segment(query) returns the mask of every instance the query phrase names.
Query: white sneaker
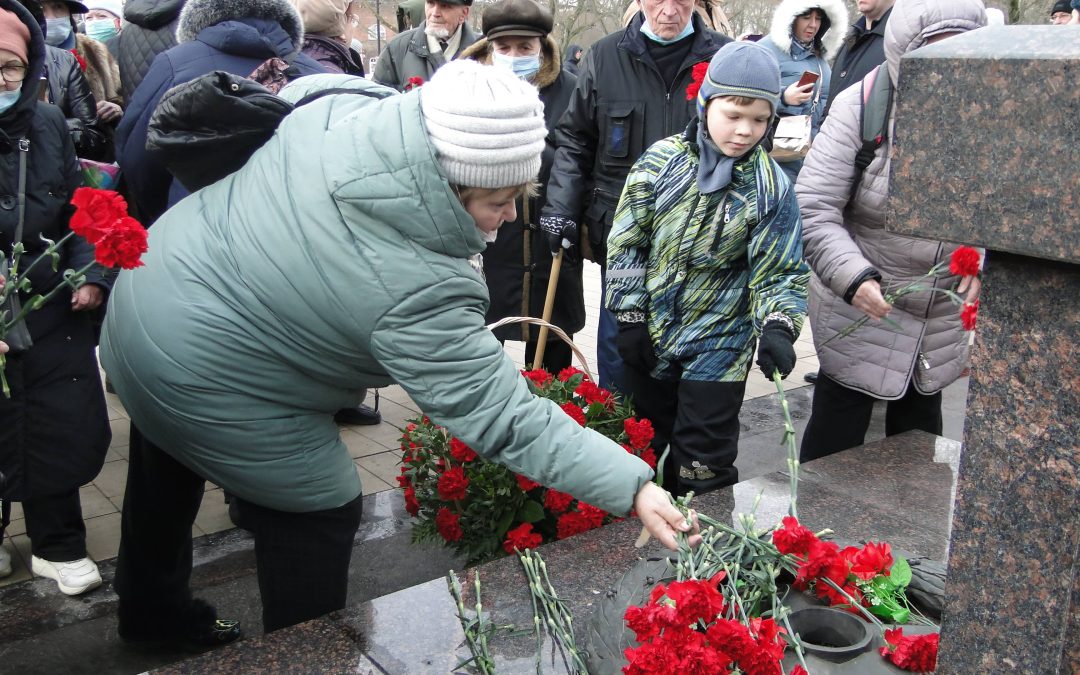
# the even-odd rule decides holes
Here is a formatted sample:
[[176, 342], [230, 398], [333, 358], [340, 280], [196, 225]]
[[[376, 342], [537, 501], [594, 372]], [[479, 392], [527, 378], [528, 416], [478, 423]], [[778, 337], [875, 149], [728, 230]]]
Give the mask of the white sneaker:
[[0, 545], [0, 578], [6, 578], [12, 574], [11, 560], [11, 556], [7, 549]]
[[32, 556], [32, 571], [35, 575], [52, 579], [57, 582], [60, 591], [67, 595], [77, 595], [102, 585], [102, 579], [95, 563], [88, 557], [68, 562], [53, 562], [42, 559], [36, 556]]

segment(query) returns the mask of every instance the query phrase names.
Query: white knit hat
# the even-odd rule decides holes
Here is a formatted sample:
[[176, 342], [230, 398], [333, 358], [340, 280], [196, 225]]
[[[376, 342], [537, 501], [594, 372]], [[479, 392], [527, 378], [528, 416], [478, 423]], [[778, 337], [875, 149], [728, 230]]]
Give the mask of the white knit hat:
[[420, 87], [421, 108], [427, 132], [435, 148], [439, 162], [451, 184], [467, 187], [500, 188], [523, 185], [535, 179], [539, 173], [547, 132], [537, 89], [508, 70], [461, 59], [442, 66], [429, 81]]
[[96, 0], [88, 2], [81, 3], [86, 6], [88, 11], [99, 10], [103, 10], [108, 12], [119, 18], [123, 19], [123, 4], [122, 0]]

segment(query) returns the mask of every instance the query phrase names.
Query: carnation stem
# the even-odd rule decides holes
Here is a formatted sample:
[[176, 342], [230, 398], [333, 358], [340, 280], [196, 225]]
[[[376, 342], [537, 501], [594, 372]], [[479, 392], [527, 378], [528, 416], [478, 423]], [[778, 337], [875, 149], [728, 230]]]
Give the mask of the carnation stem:
[[0, 353], [0, 387], [5, 398], [11, 399], [11, 394], [8, 382], [5, 374], [6, 356]]
[[787, 461], [790, 479], [790, 497], [789, 514], [793, 517], [798, 518], [797, 511], [797, 500], [799, 465], [798, 454], [795, 439], [795, 430], [786, 398], [781, 375], [778, 371], [774, 371], [773, 380], [776, 386], [784, 418], [785, 429], [783, 442], [787, 445], [788, 455]]
[[838, 592], [847, 599], [849, 604], [859, 610], [863, 615], [866, 618], [877, 627], [879, 631], [884, 631], [884, 626], [880, 620], [862, 606], [861, 602], [854, 598], [832, 580], [826, 577], [822, 577], [817, 580], [825, 583]]
[[[450, 570], [447, 577], [449, 589], [456, 603], [459, 618], [473, 661], [482, 675], [495, 675], [495, 669], [494, 662], [488, 650], [486, 636], [494, 628], [487, 625], [483, 617], [480, 596], [480, 583], [478, 573], [475, 579], [476, 599], [476, 618], [471, 620], [467, 618], [462, 595], [462, 588], [454, 571]], [[459, 668], [466, 664], [459, 664]]]

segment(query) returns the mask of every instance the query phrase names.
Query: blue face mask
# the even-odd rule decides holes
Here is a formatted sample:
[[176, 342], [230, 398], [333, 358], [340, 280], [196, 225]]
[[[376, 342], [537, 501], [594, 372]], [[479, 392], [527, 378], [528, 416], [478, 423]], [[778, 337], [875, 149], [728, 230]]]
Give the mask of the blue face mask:
[[16, 104], [21, 94], [21, 84], [19, 89], [0, 91], [0, 115], [5, 113]]
[[540, 58], [539, 54], [528, 56], [513, 57], [493, 52], [493, 64], [510, 70], [521, 79], [527, 80], [534, 76], [540, 69]]
[[93, 39], [102, 42], [109, 40], [117, 35], [118, 31], [115, 21], [111, 19], [94, 19], [85, 21], [85, 26], [86, 34]]
[[652, 41], [662, 45], [667, 45], [672, 44], [689, 36], [694, 32], [692, 17], [686, 26], [677, 36], [671, 39], [663, 39], [656, 34], [650, 26], [647, 18], [642, 24], [641, 28], [641, 32]]
[[62, 18], [53, 18], [47, 19], [47, 29], [45, 38], [48, 45], [56, 47], [62, 46], [67, 40], [71, 34], [71, 26], [69, 18], [66, 17]]

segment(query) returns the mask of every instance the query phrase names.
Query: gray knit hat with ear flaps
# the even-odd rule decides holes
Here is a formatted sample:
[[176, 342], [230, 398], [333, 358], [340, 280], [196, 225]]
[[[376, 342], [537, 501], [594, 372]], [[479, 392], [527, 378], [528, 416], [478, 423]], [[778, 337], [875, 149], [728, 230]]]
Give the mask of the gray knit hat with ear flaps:
[[439, 163], [452, 185], [495, 189], [523, 185], [534, 180], [539, 173], [547, 132], [537, 89], [507, 70], [469, 60], [451, 62], [441, 67], [430, 80], [419, 88], [422, 113], [427, 133], [434, 146]]

